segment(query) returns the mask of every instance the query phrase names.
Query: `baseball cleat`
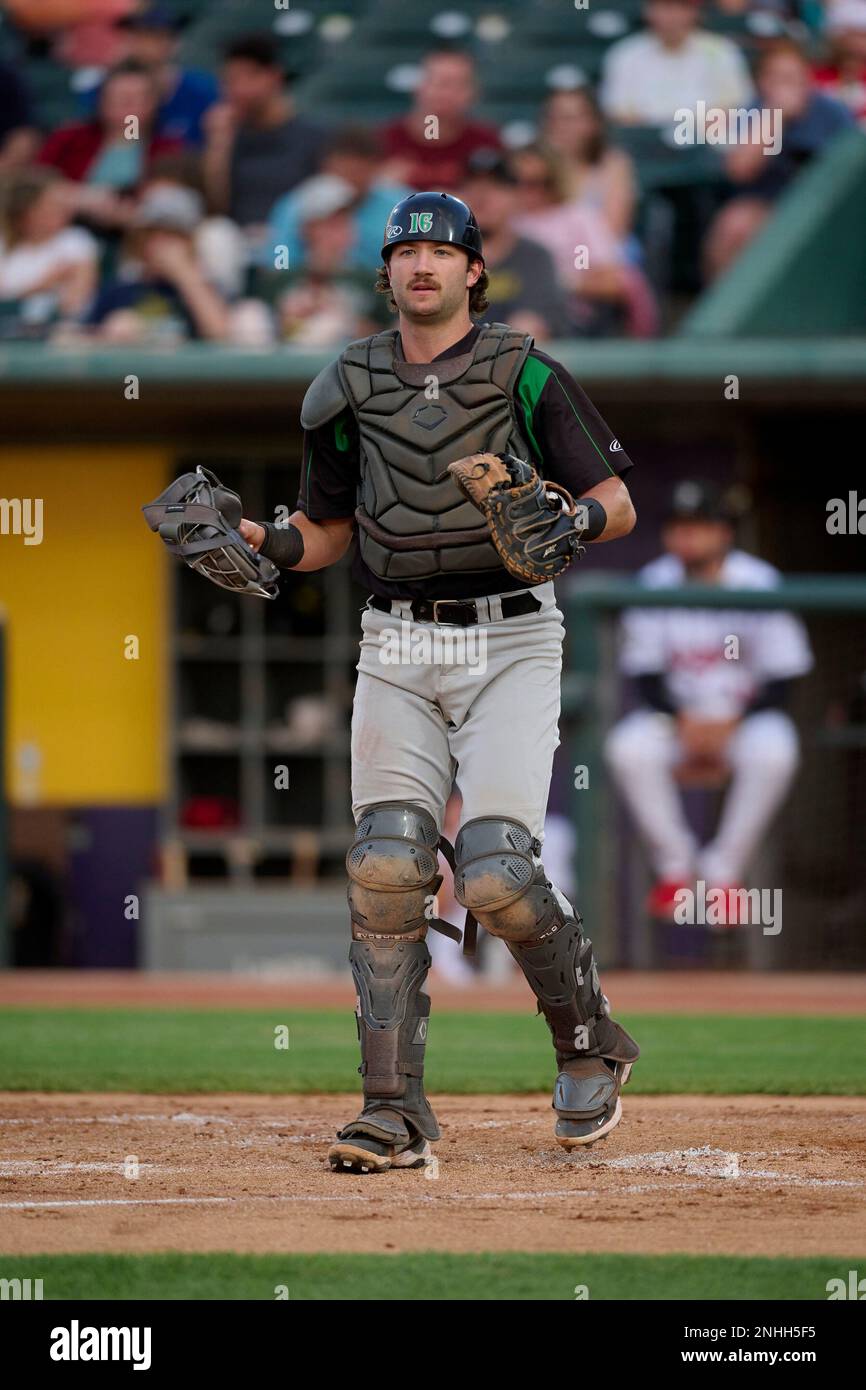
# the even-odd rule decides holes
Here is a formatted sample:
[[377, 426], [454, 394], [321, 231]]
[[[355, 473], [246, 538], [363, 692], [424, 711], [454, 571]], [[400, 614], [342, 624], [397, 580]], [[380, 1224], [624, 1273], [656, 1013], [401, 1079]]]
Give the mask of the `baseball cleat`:
[[622, 1106], [618, 1096], [612, 1111], [606, 1112], [592, 1120], [584, 1120], [576, 1121], [561, 1119], [556, 1122], [555, 1135], [558, 1143], [565, 1148], [590, 1147], [607, 1136], [622, 1119]]
[[393, 1145], [385, 1144], [365, 1135], [358, 1135], [354, 1138], [339, 1141], [332, 1146], [328, 1153], [328, 1164], [333, 1171], [363, 1174], [386, 1171], [390, 1168], [404, 1168], [413, 1169], [424, 1167], [432, 1153], [429, 1143], [423, 1136], [418, 1136], [414, 1142], [402, 1148]]
[[588, 1147], [607, 1136], [619, 1123], [622, 1117], [620, 1089], [628, 1079], [632, 1063], [613, 1063], [601, 1058], [581, 1058], [565, 1063], [556, 1080], [553, 1103], [557, 1115], [555, 1134], [558, 1143], [566, 1149]]
[[432, 1153], [427, 1139], [408, 1125], [404, 1116], [393, 1107], [368, 1105], [357, 1118], [338, 1131], [336, 1139], [328, 1154], [328, 1163], [333, 1170], [339, 1172], [368, 1173], [385, 1171], [390, 1168], [422, 1168]]

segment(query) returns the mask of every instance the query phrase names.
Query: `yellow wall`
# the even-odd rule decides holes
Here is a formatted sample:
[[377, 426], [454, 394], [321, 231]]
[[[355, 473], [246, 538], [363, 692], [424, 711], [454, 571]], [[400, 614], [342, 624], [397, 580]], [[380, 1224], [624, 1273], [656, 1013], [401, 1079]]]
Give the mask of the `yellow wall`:
[[[145, 522], [139, 508], [162, 491], [170, 475], [171, 455], [165, 448], [100, 446], [14, 447], [0, 451], [0, 498], [43, 498], [43, 534], [41, 545], [25, 545], [22, 535], [4, 534], [0, 511], [0, 608], [5, 609], [7, 628], [7, 789], [14, 804], [149, 804], [163, 799], [166, 786], [168, 556]], [[131, 634], [139, 639], [139, 660], [124, 659], [124, 641]], [[27, 746], [35, 746], [36, 758], [27, 758]]]

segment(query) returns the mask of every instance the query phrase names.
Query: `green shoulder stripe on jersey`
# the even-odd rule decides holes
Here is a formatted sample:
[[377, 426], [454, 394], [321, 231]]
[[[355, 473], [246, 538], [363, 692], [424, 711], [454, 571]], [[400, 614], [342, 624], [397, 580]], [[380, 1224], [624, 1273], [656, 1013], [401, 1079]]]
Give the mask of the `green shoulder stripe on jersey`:
[[551, 369], [530, 353], [525, 362], [520, 374], [517, 387], [517, 397], [522, 407], [524, 419], [524, 431], [539, 463], [543, 462], [541, 455], [541, 450], [534, 432], [533, 425], [534, 411], [546, 383], [551, 373]]
[[341, 452], [348, 452], [350, 445], [346, 424], [346, 416], [345, 412], [336, 419], [334, 426], [334, 436], [336, 448]]
[[578, 422], [598, 455], [612, 476], [616, 476], [615, 471], [606, 457], [593, 438], [574, 403], [554, 370], [549, 369], [550, 372], [563, 394]]

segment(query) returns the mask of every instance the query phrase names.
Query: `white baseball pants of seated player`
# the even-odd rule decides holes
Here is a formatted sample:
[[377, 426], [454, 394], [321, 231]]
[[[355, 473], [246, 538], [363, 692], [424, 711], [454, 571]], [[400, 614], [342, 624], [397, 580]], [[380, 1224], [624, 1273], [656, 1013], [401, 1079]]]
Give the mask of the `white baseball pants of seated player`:
[[724, 804], [717, 832], [711, 842], [700, 850], [685, 817], [681, 794], [673, 771], [682, 754], [673, 716], [660, 712], [637, 709], [611, 728], [605, 743], [605, 755], [623, 797], [648, 846], [656, 873], [661, 880], [687, 882], [694, 876], [716, 886], [739, 885], [764, 832], [788, 791], [799, 761], [799, 743], [795, 727], [788, 715], [778, 710], [764, 710], [744, 717], [733, 733], [724, 754], [733, 777], [724, 794]]
[[406, 801], [426, 808], [442, 830], [445, 806], [456, 774], [462, 796], [461, 825], [481, 816], [517, 819], [541, 842], [555, 750], [559, 745], [560, 689], [564, 624], [551, 581], [528, 590], [542, 603], [539, 611], [491, 621], [501, 611], [500, 596], [478, 599], [479, 625], [465, 628], [413, 619], [409, 602], [393, 600], [391, 614], [367, 607], [362, 610], [362, 635], [352, 722], [352, 811], [356, 824], [365, 808], [380, 801]]

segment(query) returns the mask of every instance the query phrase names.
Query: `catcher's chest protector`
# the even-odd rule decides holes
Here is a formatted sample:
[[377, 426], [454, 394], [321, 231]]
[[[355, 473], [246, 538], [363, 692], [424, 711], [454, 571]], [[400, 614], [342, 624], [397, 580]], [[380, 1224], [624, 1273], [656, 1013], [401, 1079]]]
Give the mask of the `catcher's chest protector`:
[[483, 325], [472, 349], [461, 356], [428, 364], [409, 364], [397, 355], [397, 330], [388, 331], [348, 345], [338, 361], [340, 378], [359, 425], [361, 480], [356, 514], [362, 558], [374, 574], [387, 579], [423, 579], [445, 573], [481, 574], [504, 570], [485, 523], [446, 471], [449, 462], [475, 452], [508, 452], [526, 458], [530, 450], [518, 426], [513, 393], [520, 372], [534, 340], [501, 324]]

